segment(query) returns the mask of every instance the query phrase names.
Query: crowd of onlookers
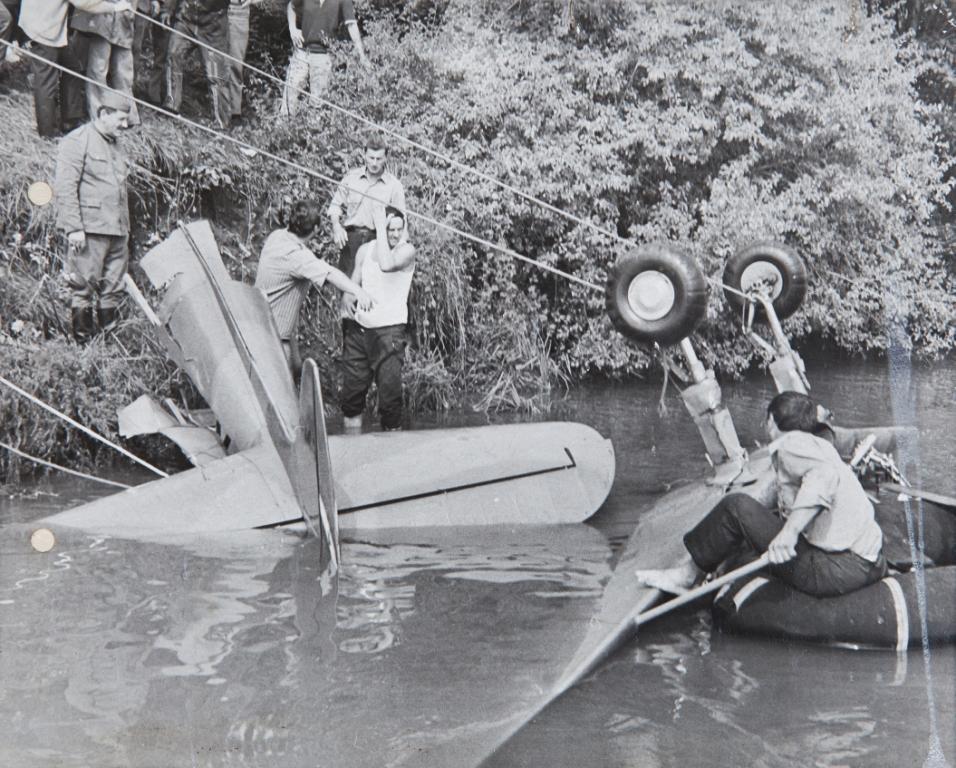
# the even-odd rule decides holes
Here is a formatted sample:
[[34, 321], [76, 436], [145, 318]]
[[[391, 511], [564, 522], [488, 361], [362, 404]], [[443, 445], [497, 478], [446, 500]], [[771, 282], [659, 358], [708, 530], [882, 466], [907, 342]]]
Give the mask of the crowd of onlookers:
[[[250, 6], [263, 0], [0, 0], [0, 37], [4, 42], [3, 61], [15, 62], [24, 56], [19, 46], [28, 48], [32, 71], [37, 130], [41, 136], [53, 137], [68, 132], [90, 118], [95, 118], [106, 90], [93, 83], [98, 83], [179, 114], [182, 103], [184, 66], [193, 49], [199, 49], [209, 90], [210, 117], [220, 129], [243, 119], [243, 72], [250, 30]], [[297, 113], [301, 93], [307, 92], [314, 105], [326, 92], [332, 70], [330, 47], [341, 25], [346, 27], [362, 64], [368, 65], [351, 0], [289, 0], [287, 12], [292, 52], [278, 113], [288, 116]], [[134, 126], [141, 122], [135, 101], [131, 103], [127, 124]], [[64, 69], [85, 75], [91, 82], [65, 74]]]

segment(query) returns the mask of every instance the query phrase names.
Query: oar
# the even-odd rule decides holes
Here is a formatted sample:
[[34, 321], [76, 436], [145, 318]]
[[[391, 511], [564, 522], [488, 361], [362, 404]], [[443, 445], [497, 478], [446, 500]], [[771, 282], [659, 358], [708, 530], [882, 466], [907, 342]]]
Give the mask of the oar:
[[719, 589], [724, 585], [757, 571], [769, 564], [769, 554], [765, 553], [756, 560], [686, 592], [647, 611], [640, 613], [633, 617], [632, 626], [635, 628], [688, 603]]
[[497, 745], [483, 760], [479, 766], [484, 766], [497, 752], [504, 745], [551, 704], [593, 670], [622, 640], [626, 634], [654, 619], [696, 599], [719, 589], [724, 585], [759, 570], [769, 564], [769, 553], [764, 553], [760, 558], [689, 591], [642, 613], [637, 609], [628, 614], [612, 629], [610, 633], [585, 659], [574, 668], [566, 672], [542, 701], [512, 730]]
[[956, 508], [956, 498], [936, 493], [894, 483], [881, 483], [880, 488], [896, 493], [900, 493], [915, 498], [920, 498], [947, 507]]

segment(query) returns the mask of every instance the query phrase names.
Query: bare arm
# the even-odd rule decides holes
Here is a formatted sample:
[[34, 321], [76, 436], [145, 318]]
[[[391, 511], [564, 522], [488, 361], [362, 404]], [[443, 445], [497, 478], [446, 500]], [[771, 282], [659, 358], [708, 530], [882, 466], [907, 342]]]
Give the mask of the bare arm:
[[374, 303], [370, 295], [363, 289], [352, 279], [347, 276], [340, 270], [336, 268], [331, 268], [325, 279], [345, 294], [350, 294], [356, 298], [358, 309], [365, 311], [370, 310]]
[[376, 258], [382, 271], [387, 273], [403, 270], [415, 262], [415, 249], [413, 245], [407, 242], [399, 242], [394, 249], [390, 248], [387, 237], [386, 222], [384, 216], [384, 210], [380, 209], [381, 213], [376, 212], [375, 216], [376, 238]]
[[132, 8], [128, 0], [68, 0], [72, 5], [79, 9], [89, 13], [98, 14], [126, 11]]

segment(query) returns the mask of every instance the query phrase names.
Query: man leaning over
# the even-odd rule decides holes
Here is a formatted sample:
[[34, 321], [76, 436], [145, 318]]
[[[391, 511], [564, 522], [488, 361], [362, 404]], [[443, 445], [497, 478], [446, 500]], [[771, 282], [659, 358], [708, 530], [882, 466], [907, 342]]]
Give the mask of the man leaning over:
[[103, 329], [115, 320], [117, 308], [123, 296], [123, 280], [127, 270], [129, 255], [128, 245], [129, 223], [127, 188], [128, 165], [126, 156], [117, 140], [121, 130], [127, 127], [130, 110], [130, 99], [110, 91], [103, 91], [95, 120], [68, 133], [61, 141], [57, 158], [55, 184], [58, 226], [67, 234], [70, 248], [70, 274], [72, 329], [75, 340], [84, 344], [96, 332], [97, 324]]
[[300, 307], [311, 286], [320, 287], [327, 281], [344, 293], [352, 296], [360, 309], [369, 309], [373, 306], [370, 296], [346, 275], [316, 256], [308, 246], [308, 241], [314, 236], [321, 221], [321, 208], [311, 201], [299, 200], [293, 206], [287, 227], [273, 231], [263, 244], [254, 285], [263, 292], [269, 302], [286, 357], [293, 374], [297, 379], [301, 365], [296, 335]]

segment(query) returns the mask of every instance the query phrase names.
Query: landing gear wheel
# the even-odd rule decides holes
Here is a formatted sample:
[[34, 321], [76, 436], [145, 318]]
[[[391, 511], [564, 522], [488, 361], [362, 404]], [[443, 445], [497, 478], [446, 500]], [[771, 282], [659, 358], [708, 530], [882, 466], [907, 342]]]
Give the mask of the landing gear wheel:
[[[752, 245], [738, 252], [728, 260], [723, 275], [723, 283], [733, 289], [747, 293], [763, 290], [772, 301], [772, 305], [778, 318], [784, 319], [796, 312], [805, 298], [807, 287], [807, 271], [802, 259], [789, 247], [778, 243], [765, 242]], [[724, 295], [731, 307], [739, 311], [745, 308], [749, 302], [739, 294], [725, 288]], [[761, 318], [765, 315], [758, 303], [756, 317]]]
[[656, 342], [663, 345], [675, 343], [690, 335], [706, 313], [707, 299], [707, 287], [704, 277], [691, 257], [674, 247], [666, 244], [651, 244], [620, 256], [609, 272], [606, 287], [606, 307], [612, 323], [622, 334], [638, 342]]

